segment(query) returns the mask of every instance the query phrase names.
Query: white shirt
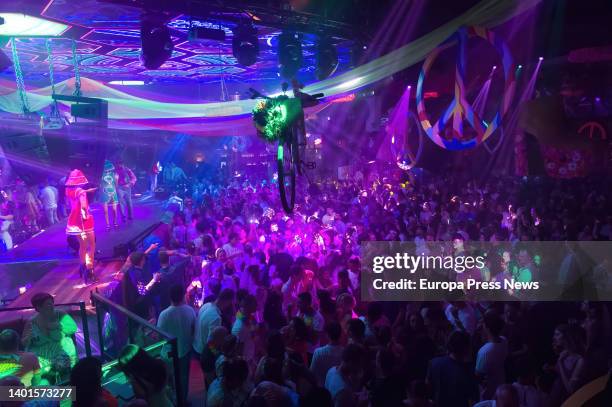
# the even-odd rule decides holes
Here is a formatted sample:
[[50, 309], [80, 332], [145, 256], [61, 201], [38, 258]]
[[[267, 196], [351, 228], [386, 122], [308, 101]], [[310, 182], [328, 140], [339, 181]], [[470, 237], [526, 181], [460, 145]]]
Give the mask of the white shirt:
[[319, 386], [321, 386], [325, 384], [326, 377], [329, 369], [340, 364], [342, 359], [343, 346], [329, 344], [315, 349], [312, 359], [310, 369], [316, 379]]
[[57, 208], [58, 192], [56, 188], [52, 186], [48, 185], [43, 188], [40, 192], [40, 198], [44, 208], [49, 209]]
[[[464, 307], [458, 309], [458, 318], [461, 323], [467, 332], [472, 335], [476, 329], [477, 324], [477, 320], [475, 311], [473, 307], [467, 302]], [[449, 304], [445, 310], [445, 314], [448, 321], [452, 324], [454, 328], [459, 329], [459, 327], [456, 323], [451, 311], [453, 306]]]
[[228, 258], [234, 258], [234, 260], [237, 260], [237, 258], [243, 251], [243, 250], [240, 245], [234, 246], [229, 243], [227, 243], [222, 246], [222, 248], [226, 253]]
[[208, 340], [210, 332], [216, 327], [221, 325], [221, 314], [219, 309], [216, 304], [211, 302], [212, 303], [205, 303], [199, 311], [195, 327], [195, 331], [193, 343], [193, 347], [195, 351], [201, 354], [204, 346]]
[[348, 276], [351, 283], [353, 289], [358, 289], [356, 288], [360, 287], [360, 277], [359, 272], [355, 272], [348, 270]]
[[331, 367], [326, 375], [325, 384], [325, 388], [330, 392], [335, 407], [347, 407], [356, 405], [356, 400], [352, 390], [348, 384], [344, 380], [337, 367]]
[[248, 361], [254, 358], [255, 351], [255, 347], [252, 335], [252, 329], [254, 322], [252, 318], [250, 323], [246, 323], [245, 318], [236, 318], [236, 319], [232, 327], [231, 333], [237, 337], [239, 343], [241, 343], [243, 348], [243, 357]]
[[165, 332], [169, 333], [177, 338], [178, 356], [183, 357], [187, 355], [191, 350], [194, 328], [196, 317], [194, 309], [190, 305], [183, 304], [178, 306], [171, 305], [160, 313], [157, 323], [158, 327]]
[[476, 373], [485, 376], [485, 386], [481, 388], [481, 399], [485, 400], [493, 398], [497, 387], [505, 382], [505, 361], [508, 354], [508, 344], [506, 338], [502, 337], [500, 342], [488, 342], [483, 345], [478, 352], [477, 356], [475, 369]]
[[335, 215], [324, 214], [322, 218], [322, 223], [325, 225], [330, 225], [333, 223], [335, 216]]

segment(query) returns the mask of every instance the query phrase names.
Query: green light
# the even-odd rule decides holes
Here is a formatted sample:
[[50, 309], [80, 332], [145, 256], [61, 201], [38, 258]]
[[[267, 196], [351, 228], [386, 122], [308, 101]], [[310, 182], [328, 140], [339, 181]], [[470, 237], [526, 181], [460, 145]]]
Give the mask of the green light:
[[260, 134], [266, 141], [273, 142], [280, 139], [284, 130], [290, 125], [291, 121], [287, 105], [285, 104], [289, 103], [289, 99], [270, 99], [257, 104], [253, 111], [253, 119], [259, 131], [258, 134]]
[[123, 349], [119, 358], [119, 364], [124, 365], [134, 358], [140, 349], [137, 345], [131, 344], [129, 344]]
[[54, 37], [61, 36], [70, 26], [41, 18], [17, 13], [0, 13], [0, 17], [4, 18], [4, 24], [0, 25], [0, 36], [19, 37]]
[[2, 378], [13, 375], [17, 372], [22, 368], [22, 365], [13, 361], [3, 361], [5, 362], [0, 362], [0, 378]]
[[279, 146], [277, 153], [277, 160], [279, 161], [283, 161], [284, 159], [284, 150], [283, 146]]
[[[112, 369], [117, 367], [120, 360], [116, 359], [102, 366], [102, 377], [106, 377]], [[160, 350], [169, 341], [163, 340], [148, 346], [144, 348], [144, 351], [150, 354], [153, 351], [159, 348]], [[108, 381], [102, 384], [105, 385], [111, 382]]]

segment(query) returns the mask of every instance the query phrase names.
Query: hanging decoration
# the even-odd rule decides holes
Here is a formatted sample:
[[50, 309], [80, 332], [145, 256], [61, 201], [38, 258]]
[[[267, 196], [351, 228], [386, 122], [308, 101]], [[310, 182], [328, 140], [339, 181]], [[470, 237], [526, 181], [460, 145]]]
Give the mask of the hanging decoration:
[[24, 82], [23, 73], [21, 67], [17, 50], [15, 38], [11, 38], [11, 44], [13, 63], [16, 80], [17, 89], [19, 94], [21, 105], [21, 109], [24, 115], [30, 112], [27, 95]]
[[[405, 69], [424, 59], [436, 46], [460, 27], [470, 24], [485, 24], [489, 26], [500, 24], [538, 5], [543, 0], [495, 0], [481, 0], [466, 12], [434, 30], [386, 55], [346, 72], [306, 86], [302, 91], [309, 94], [324, 93], [326, 97], [339, 96], [376, 82]], [[160, 119], [201, 119], [222, 118], [226, 120], [241, 121], [245, 128], [252, 126], [248, 117], [257, 102], [250, 100], [242, 100], [219, 103], [168, 103], [162, 100], [153, 100], [136, 97], [113, 89], [93, 80], [88, 80], [87, 96], [106, 98], [109, 103], [109, 119], [124, 121], [109, 124], [115, 128], [145, 128], [143, 120], [153, 121]], [[37, 111], [49, 106], [52, 102], [49, 89], [45, 88], [28, 92], [32, 110]], [[7, 92], [3, 92], [0, 86], [0, 110], [15, 113], [20, 113], [18, 95], [12, 94], [14, 88]], [[209, 132], [200, 125], [189, 127], [182, 122], [172, 126], [178, 132]], [[67, 94], [65, 88], [74, 86], [71, 80], [60, 89], [60, 83], [56, 84], [58, 93]], [[80, 89], [81, 78], [76, 64], [74, 87]], [[165, 123], [150, 123], [149, 128], [160, 128], [169, 126]], [[74, 44], [73, 60], [77, 61], [76, 44]], [[82, 86], [86, 86], [84, 77]], [[136, 125], [132, 125], [136, 121], [140, 122]]]
[[[402, 170], [407, 171], [413, 168], [417, 165], [422, 151], [423, 141], [423, 131], [418, 120], [416, 115], [409, 110], [411, 91], [411, 87], [408, 86], [389, 115], [388, 121], [385, 130], [387, 134], [385, 139], [377, 155], [377, 159], [384, 161], [392, 161]], [[412, 147], [417, 139], [418, 145], [416, 149]]]
[[299, 99], [280, 96], [281, 97], [267, 99], [258, 101], [253, 111], [253, 121], [257, 130], [257, 134], [264, 140], [272, 143], [281, 139], [284, 135], [287, 129], [289, 129], [297, 117], [301, 109], [301, 104]]
[[51, 38], [47, 39], [45, 44], [48, 58], [49, 70], [49, 78], [51, 86], [52, 95], [55, 95], [56, 93], [54, 78], [54, 70], [53, 59], [51, 43]]
[[[406, 131], [396, 136], [392, 136], [391, 150], [395, 158], [396, 165], [402, 170], [407, 171], [415, 167], [419, 160], [422, 152], [423, 142], [423, 133], [419, 122], [416, 115], [411, 112], [407, 112]], [[418, 146], [415, 154], [410, 147], [410, 140], [418, 136]]]
[[500, 148], [503, 143], [503, 142], [505, 135], [504, 127], [500, 125], [499, 130], [499, 137], [497, 142], [493, 148], [489, 147], [486, 140], [482, 142], [482, 144], [489, 154], [493, 155]]
[[[462, 150], [476, 147], [486, 140], [490, 136], [501, 126], [502, 119], [510, 107], [515, 89], [515, 72], [511, 55], [506, 44], [492, 32], [482, 27], [468, 27], [460, 29], [429, 54], [425, 60], [418, 79], [416, 97], [418, 114], [421, 125], [430, 139], [440, 147], [450, 150]], [[502, 60], [504, 79], [504, 92], [501, 105], [491, 121], [486, 123], [467, 100], [467, 93], [465, 85], [466, 62], [466, 46], [469, 38], [480, 38], [490, 43], [499, 54]], [[425, 79], [439, 53], [455, 44], [456, 42], [458, 46], [458, 54], [455, 74], [454, 99], [444, 111], [440, 119], [433, 124], [431, 122], [425, 108], [423, 87]], [[471, 128], [468, 132], [464, 131], [464, 122], [468, 123]], [[468, 133], [474, 133], [473, 137], [466, 137]], [[452, 118], [452, 126], [449, 124]]]
[[[54, 98], [51, 107], [50, 115], [46, 118], [43, 113], [39, 111], [40, 116], [40, 122], [41, 130], [55, 130], [63, 128], [63, 121], [60, 114], [58, 103]], [[45, 43], [49, 67], [49, 77], [51, 89], [51, 96], [56, 95], [56, 90], [54, 76], [54, 65], [51, 38], [48, 38]]]
[[79, 66], [80, 62], [79, 57], [77, 50], [77, 45], [75, 40], [73, 39], [71, 44], [73, 63], [74, 67], [75, 81], [75, 89], [73, 95], [78, 97], [82, 96], [81, 87], [81, 82]]

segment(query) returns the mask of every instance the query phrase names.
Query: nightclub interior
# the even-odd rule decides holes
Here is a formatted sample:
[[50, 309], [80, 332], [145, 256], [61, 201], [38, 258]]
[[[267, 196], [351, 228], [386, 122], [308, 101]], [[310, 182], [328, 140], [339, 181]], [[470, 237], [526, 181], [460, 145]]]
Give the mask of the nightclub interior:
[[605, 0], [1, 0], [0, 5], [0, 406], [151, 407], [539, 407], [612, 406], [612, 29], [612, 2]]

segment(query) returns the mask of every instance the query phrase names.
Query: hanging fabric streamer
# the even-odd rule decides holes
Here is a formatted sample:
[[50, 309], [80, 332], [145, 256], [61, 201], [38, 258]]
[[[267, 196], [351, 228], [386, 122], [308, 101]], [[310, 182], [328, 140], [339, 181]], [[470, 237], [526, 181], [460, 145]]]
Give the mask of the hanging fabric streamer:
[[72, 40], [72, 53], [75, 75], [75, 90], [73, 95], [79, 97], [82, 95], [81, 88], [81, 81], [79, 67], [79, 56], [77, 52], [77, 45], [75, 40]]
[[[484, 117], [485, 113], [485, 109], [487, 102], [493, 74], [494, 74], [495, 68], [494, 68], [473, 103], [474, 108], [478, 113], [480, 117]], [[504, 136], [504, 128], [505, 122], [499, 128], [499, 135], [498, 140], [494, 148], [490, 148], [487, 143], [488, 140], [484, 140], [482, 144], [487, 152], [492, 155], [499, 149], [503, 142]]]
[[30, 112], [26, 91], [24, 81], [17, 50], [15, 38], [11, 38], [12, 55], [17, 87], [21, 102], [22, 108], [23, 113], [26, 114]]

